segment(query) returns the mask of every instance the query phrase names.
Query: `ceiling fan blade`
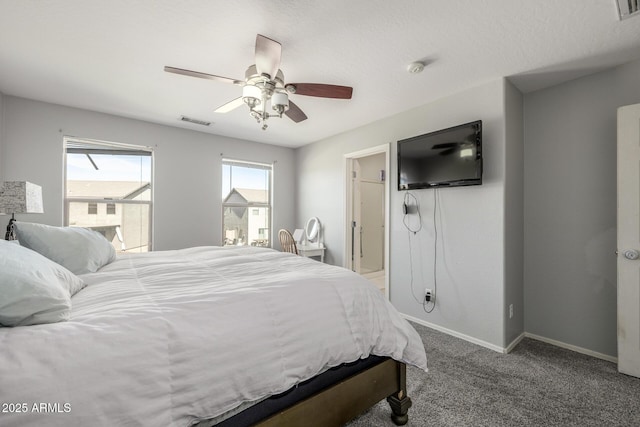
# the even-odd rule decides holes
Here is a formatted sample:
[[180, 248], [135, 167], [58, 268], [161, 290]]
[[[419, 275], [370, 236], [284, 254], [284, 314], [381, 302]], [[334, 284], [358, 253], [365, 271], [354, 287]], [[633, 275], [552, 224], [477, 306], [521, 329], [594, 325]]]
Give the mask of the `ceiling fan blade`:
[[285, 113], [285, 115], [295, 122], [297, 123], [303, 121], [307, 119], [307, 117], [303, 111], [294, 103], [290, 100], [289, 101], [289, 108]]
[[353, 90], [352, 87], [325, 84], [305, 83], [290, 83], [285, 86], [290, 92], [301, 95], [329, 98], [342, 99], [351, 99]]
[[244, 84], [244, 81], [236, 80], [229, 78], [218, 76], [200, 72], [183, 69], [169, 66], [165, 66], [164, 71], [177, 74], [194, 77], [212, 80], [221, 82], [226, 83], [230, 83], [239, 85]]
[[446, 156], [458, 151], [459, 151], [457, 147], [452, 147], [439, 152], [438, 154], [442, 156]]
[[259, 74], [268, 74], [272, 80], [275, 78], [280, 66], [282, 48], [280, 43], [259, 34], [256, 36], [255, 55], [256, 68]]
[[237, 98], [217, 108], [214, 112], [219, 113], [226, 113], [231, 111], [243, 105], [244, 103], [242, 96]]
[[457, 142], [447, 142], [449, 143], [444, 143], [436, 144], [431, 148], [435, 150], [440, 149], [444, 149], [449, 148], [456, 147], [459, 145], [461, 145], [461, 143]]

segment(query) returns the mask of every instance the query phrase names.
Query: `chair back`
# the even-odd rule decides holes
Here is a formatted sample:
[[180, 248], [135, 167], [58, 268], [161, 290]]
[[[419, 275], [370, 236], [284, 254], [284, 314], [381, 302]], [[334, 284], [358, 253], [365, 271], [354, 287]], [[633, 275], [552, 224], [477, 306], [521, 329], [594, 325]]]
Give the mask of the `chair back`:
[[292, 235], [289, 231], [285, 229], [280, 229], [278, 235], [283, 253], [284, 252], [288, 252], [293, 253], [297, 255], [298, 253], [296, 243]]

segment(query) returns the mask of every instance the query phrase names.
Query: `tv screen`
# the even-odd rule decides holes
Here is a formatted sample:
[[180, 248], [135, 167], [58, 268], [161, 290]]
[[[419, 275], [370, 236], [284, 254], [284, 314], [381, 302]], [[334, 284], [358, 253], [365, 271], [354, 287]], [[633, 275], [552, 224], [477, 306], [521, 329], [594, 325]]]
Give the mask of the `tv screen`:
[[482, 121], [478, 120], [473, 122], [398, 141], [398, 190], [476, 185], [482, 184]]

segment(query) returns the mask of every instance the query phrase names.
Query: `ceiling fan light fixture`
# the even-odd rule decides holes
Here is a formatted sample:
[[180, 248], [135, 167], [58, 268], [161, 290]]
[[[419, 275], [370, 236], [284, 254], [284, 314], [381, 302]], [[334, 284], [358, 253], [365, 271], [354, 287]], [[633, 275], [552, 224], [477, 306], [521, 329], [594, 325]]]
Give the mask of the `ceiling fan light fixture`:
[[262, 90], [254, 85], [245, 85], [243, 88], [243, 93], [242, 97], [244, 102], [252, 109], [261, 103], [262, 95]]
[[272, 95], [271, 99], [272, 109], [276, 111], [281, 115], [287, 110], [289, 109], [288, 93], [284, 92], [277, 92]]
[[473, 157], [474, 152], [472, 148], [464, 148], [460, 150], [460, 157], [462, 158]]

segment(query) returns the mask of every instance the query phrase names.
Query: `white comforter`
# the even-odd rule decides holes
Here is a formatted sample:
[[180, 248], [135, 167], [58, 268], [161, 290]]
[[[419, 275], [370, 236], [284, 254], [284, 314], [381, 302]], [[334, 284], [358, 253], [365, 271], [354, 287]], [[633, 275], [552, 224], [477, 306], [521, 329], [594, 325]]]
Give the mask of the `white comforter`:
[[352, 272], [305, 258], [268, 249], [201, 247], [188, 249], [122, 256], [99, 272], [80, 276], [89, 285], [73, 297], [72, 320], [55, 324], [0, 329], [0, 426], [184, 426], [225, 413], [243, 402], [252, 402], [287, 389], [331, 367], [373, 354], [387, 356], [426, 369], [426, 358], [422, 342], [413, 328], [401, 317], [372, 284]]

